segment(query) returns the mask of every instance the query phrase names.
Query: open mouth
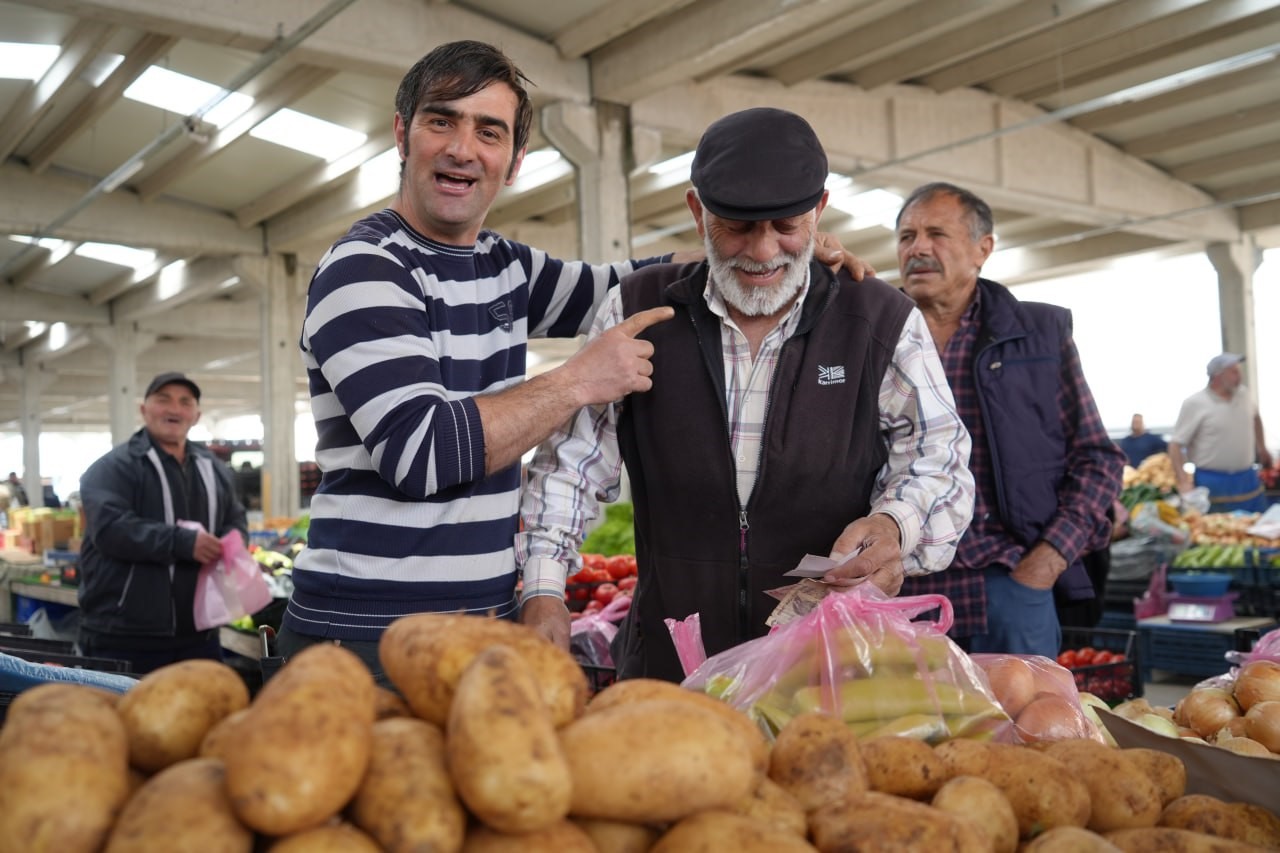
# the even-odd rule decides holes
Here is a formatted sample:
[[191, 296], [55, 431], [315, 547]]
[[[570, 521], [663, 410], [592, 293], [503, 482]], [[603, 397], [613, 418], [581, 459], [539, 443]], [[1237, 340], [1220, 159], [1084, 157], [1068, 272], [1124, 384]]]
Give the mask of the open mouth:
[[467, 190], [476, 183], [476, 179], [461, 175], [452, 173], [438, 172], [434, 174], [436, 183], [443, 188], [457, 190]]

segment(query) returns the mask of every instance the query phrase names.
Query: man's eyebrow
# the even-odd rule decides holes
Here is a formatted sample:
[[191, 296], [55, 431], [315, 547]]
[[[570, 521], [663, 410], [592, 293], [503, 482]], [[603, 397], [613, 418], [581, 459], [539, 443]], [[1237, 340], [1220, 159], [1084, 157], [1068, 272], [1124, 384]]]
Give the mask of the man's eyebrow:
[[[448, 118], [457, 119], [464, 118], [467, 114], [444, 103], [434, 102], [425, 102], [419, 112], [437, 114]], [[509, 134], [510, 130], [508, 123], [500, 117], [483, 114], [474, 114], [473, 117], [477, 124], [484, 126], [498, 128]]]

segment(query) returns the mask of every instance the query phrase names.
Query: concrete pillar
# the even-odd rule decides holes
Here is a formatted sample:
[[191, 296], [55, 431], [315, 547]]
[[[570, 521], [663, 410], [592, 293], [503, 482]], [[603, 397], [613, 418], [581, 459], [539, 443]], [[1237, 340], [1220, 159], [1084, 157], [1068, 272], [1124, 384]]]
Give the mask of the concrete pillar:
[[1223, 350], [1243, 354], [1246, 358], [1244, 365], [1245, 380], [1256, 405], [1258, 384], [1258, 366], [1256, 356], [1253, 287], [1253, 276], [1262, 262], [1262, 252], [1251, 235], [1245, 235], [1241, 240], [1231, 243], [1212, 243], [1205, 252], [1218, 274]]
[[629, 110], [622, 105], [600, 102], [593, 106], [561, 101], [543, 108], [541, 119], [542, 133], [577, 169], [579, 226], [581, 258], [596, 263], [623, 260], [631, 256], [628, 176], [631, 153]]
[[[91, 334], [109, 350], [108, 380], [109, 394], [108, 400], [111, 438], [113, 446], [122, 443], [137, 429], [140, 419], [138, 409], [139, 399], [146, 386], [140, 386], [137, 374], [137, 361], [139, 354], [154, 345], [157, 339], [155, 334], [139, 332], [133, 321], [107, 327], [96, 327]], [[147, 382], [151, 377], [145, 377], [142, 381]]]
[[23, 472], [21, 476], [30, 506], [37, 507], [43, 506], [43, 492], [39, 446], [39, 438], [42, 424], [40, 400], [41, 394], [53, 381], [53, 376], [37, 365], [24, 365], [21, 374], [21, 403], [20, 420], [23, 439]]
[[264, 460], [261, 489], [263, 518], [298, 515], [301, 501], [294, 431], [296, 386], [297, 378], [302, 369], [298, 348], [304, 307], [299, 282], [297, 257], [292, 254], [273, 254], [267, 260], [265, 285], [261, 288], [262, 334], [262, 408]]

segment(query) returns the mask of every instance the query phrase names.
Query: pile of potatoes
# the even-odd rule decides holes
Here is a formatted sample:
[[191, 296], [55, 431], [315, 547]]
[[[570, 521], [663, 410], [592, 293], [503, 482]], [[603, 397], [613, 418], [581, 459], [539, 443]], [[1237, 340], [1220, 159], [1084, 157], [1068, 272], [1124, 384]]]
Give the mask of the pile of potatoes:
[[706, 695], [650, 679], [619, 682], [590, 698], [582, 671], [572, 658], [520, 625], [471, 617], [421, 614], [399, 620], [386, 632], [379, 654], [399, 694], [376, 687], [360, 660], [337, 645], [315, 646], [295, 656], [251, 702], [239, 675], [216, 662], [190, 661], [155, 671], [122, 697], [76, 685], [44, 685], [24, 692], [12, 704], [0, 736], [0, 852], [159, 851], [243, 852], [410, 851], [598, 853], [789, 853], [793, 851], [997, 851], [1234, 851], [1280, 848], [1280, 819], [1261, 808], [1184, 794], [1186, 774], [1179, 760], [1161, 751], [1113, 748], [1087, 739], [1026, 747], [956, 739], [937, 746], [899, 736], [859, 739], [840, 719], [820, 713], [799, 714], [770, 742], [745, 715]]

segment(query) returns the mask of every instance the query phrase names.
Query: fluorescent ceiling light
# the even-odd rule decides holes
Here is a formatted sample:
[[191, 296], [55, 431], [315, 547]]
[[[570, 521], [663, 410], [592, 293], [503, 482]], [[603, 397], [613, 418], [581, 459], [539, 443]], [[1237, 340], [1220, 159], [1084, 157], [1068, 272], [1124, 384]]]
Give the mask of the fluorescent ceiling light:
[[690, 151], [677, 156], [657, 163], [649, 167], [648, 172], [658, 175], [664, 175], [676, 172], [682, 170], [688, 171], [691, 166], [695, 153], [694, 151]]
[[331, 161], [361, 145], [367, 139], [367, 135], [334, 123], [286, 108], [278, 111], [250, 131], [251, 136]]
[[151, 264], [155, 259], [155, 252], [151, 250], [141, 249], [115, 244], [85, 242], [77, 249], [75, 254], [85, 257], [135, 269]]
[[[140, 75], [123, 93], [125, 97], [185, 116], [194, 114], [225, 90], [211, 83], [153, 65]], [[253, 102], [253, 98], [234, 91], [201, 117], [219, 128], [228, 124], [250, 107]]]
[[60, 45], [52, 45], [6, 42], [0, 42], [0, 78], [36, 81], [42, 78], [61, 53]]
[[64, 246], [64, 241], [56, 238], [41, 238], [37, 240], [30, 236], [24, 235], [11, 235], [10, 239], [16, 242], [27, 244], [35, 244], [42, 248], [51, 252], [56, 252]]

